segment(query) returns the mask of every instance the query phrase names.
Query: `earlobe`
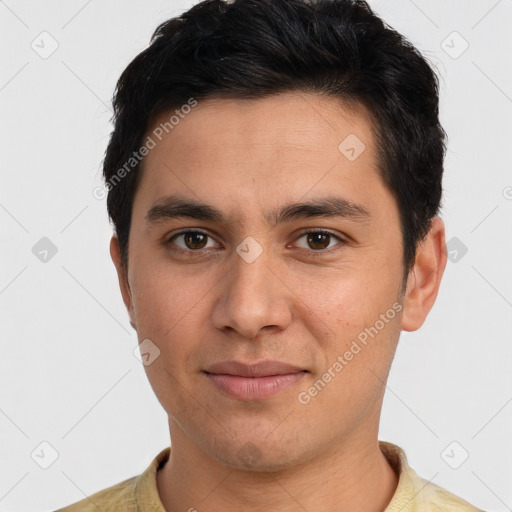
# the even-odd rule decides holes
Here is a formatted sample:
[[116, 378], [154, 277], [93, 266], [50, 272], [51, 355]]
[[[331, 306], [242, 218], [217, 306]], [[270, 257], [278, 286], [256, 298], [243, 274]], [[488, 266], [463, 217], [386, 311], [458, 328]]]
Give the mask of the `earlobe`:
[[433, 218], [430, 229], [425, 238], [418, 246], [416, 253], [415, 263], [409, 274], [403, 306], [403, 314], [401, 324], [402, 331], [414, 331], [419, 329], [424, 322], [436, 299], [447, 261], [447, 256], [445, 238], [445, 229], [443, 221], [438, 217]]
[[123, 265], [119, 243], [116, 233], [111, 237], [110, 246], [110, 251], [111, 257], [116, 269], [120, 288], [123, 300], [128, 312], [131, 326], [136, 330], [136, 325], [134, 317], [133, 303], [132, 301], [131, 292], [128, 280], [127, 272]]

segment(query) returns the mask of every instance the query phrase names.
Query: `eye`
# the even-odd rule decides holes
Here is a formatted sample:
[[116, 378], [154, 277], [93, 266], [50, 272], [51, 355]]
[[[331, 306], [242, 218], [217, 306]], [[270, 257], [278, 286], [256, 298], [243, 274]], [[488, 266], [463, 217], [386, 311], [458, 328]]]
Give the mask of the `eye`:
[[329, 250], [325, 250], [332, 247], [331, 243], [336, 240], [342, 244], [344, 243], [344, 240], [338, 236], [328, 231], [320, 230], [315, 230], [306, 232], [299, 236], [298, 240], [305, 238], [305, 246], [299, 247], [305, 249], [309, 249], [309, 251], [325, 253], [328, 252], [332, 252]]
[[[215, 241], [213, 246], [208, 247], [207, 243], [209, 238], [212, 238], [207, 233], [196, 230], [191, 231], [183, 231], [172, 236], [166, 243], [166, 245], [175, 244], [179, 249], [173, 249], [177, 252], [183, 253], [188, 252], [198, 252], [202, 249], [215, 247]], [[174, 242], [181, 239], [183, 245]]]
[[[208, 233], [198, 230], [189, 230], [176, 233], [165, 242], [165, 246], [170, 246], [173, 251], [180, 254], [200, 253], [204, 249], [209, 249], [218, 247], [218, 245]], [[298, 247], [307, 251], [310, 256], [319, 256], [331, 252], [332, 247], [338, 245], [342, 245], [346, 242], [342, 238], [328, 231], [322, 230], [310, 230], [302, 233], [297, 240], [305, 239], [301, 244], [296, 242]], [[209, 238], [211, 243], [208, 245]]]

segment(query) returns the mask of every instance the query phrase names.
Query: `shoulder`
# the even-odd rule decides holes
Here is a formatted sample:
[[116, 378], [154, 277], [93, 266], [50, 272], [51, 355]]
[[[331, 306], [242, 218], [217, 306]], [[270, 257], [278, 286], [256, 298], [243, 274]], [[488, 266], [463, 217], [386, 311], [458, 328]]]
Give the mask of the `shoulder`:
[[437, 485], [427, 481], [420, 477], [417, 477], [418, 481], [422, 482], [424, 486], [422, 490], [422, 498], [424, 503], [425, 509], [431, 512], [444, 512], [449, 509], [452, 512], [484, 512], [460, 497]]
[[126, 512], [137, 510], [135, 488], [137, 477], [132, 477], [112, 486], [97, 492], [75, 503], [55, 511], [58, 512], [96, 512], [99, 510], [105, 511], [122, 510]]
[[404, 451], [398, 446], [388, 442], [379, 441], [380, 448], [399, 477], [398, 484], [394, 495], [384, 512], [484, 512], [460, 497], [437, 485], [419, 476], [409, 464]]
[[55, 511], [58, 512], [138, 512], [139, 510], [161, 512], [165, 512], [158, 493], [156, 476], [159, 468], [168, 460], [170, 453], [170, 447], [166, 447], [154, 458], [144, 472], [138, 475], [124, 480], [112, 486], [97, 492], [75, 503]]

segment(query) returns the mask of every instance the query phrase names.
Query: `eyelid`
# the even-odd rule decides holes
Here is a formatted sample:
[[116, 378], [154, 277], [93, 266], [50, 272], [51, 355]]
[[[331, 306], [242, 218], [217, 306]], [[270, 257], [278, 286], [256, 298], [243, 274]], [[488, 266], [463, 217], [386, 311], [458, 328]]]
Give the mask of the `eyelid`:
[[335, 232], [329, 229], [325, 228], [305, 228], [299, 232], [298, 237], [305, 235], [303, 234], [316, 233], [323, 233], [328, 234], [340, 240], [344, 241], [343, 237]]

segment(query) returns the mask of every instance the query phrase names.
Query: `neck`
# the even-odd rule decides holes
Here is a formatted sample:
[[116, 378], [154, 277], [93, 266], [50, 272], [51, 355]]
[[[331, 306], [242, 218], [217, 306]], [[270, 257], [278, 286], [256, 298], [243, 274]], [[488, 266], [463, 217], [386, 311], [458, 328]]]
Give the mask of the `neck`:
[[398, 477], [381, 451], [376, 437], [371, 441], [361, 436], [341, 442], [331, 450], [290, 469], [275, 472], [240, 470], [231, 468], [217, 462], [191, 443], [190, 439], [182, 433], [174, 435], [170, 459], [157, 473], [158, 491], [166, 512], [172, 512], [193, 510], [204, 511], [223, 510], [227, 512], [241, 510], [253, 512], [272, 509], [284, 512], [311, 510], [321, 510], [327, 512], [351, 512], [356, 509], [368, 512], [383, 512], [393, 496], [398, 483]]

